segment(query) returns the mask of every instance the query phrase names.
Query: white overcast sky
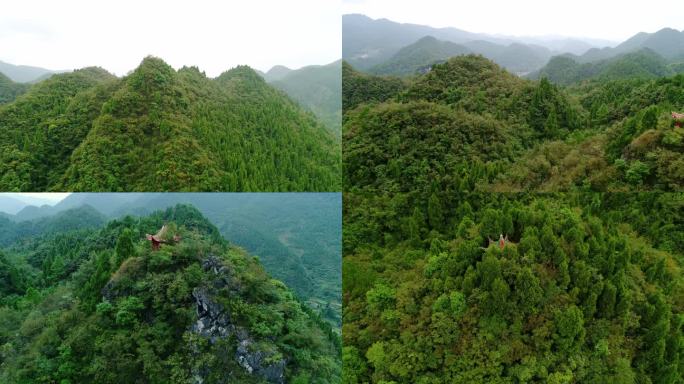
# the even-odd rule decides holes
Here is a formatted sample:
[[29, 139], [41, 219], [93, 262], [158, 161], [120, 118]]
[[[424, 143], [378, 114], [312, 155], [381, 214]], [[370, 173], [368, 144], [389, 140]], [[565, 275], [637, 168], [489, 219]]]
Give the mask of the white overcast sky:
[[36, 193], [31, 193], [23, 192], [21, 193], [0, 193], [0, 196], [7, 196], [21, 199], [23, 197], [30, 197], [50, 201], [53, 205], [59, 202], [72, 193], [56, 193], [52, 192]]
[[159, 56], [176, 69], [184, 65], [195, 65], [212, 77], [239, 64], [246, 64], [263, 71], [278, 64], [294, 68], [315, 64], [326, 64], [341, 58], [341, 21], [340, 0], [193, 0], [189, 1], [165, 0], [120, 0], [112, 1], [90, 0], [22, 0], [18, 1], [4, 1], [0, 10], [0, 60], [14, 64], [33, 65], [55, 70], [80, 68], [93, 65], [100, 66], [118, 75], [122, 75], [135, 68], [146, 55]]
[[684, 2], [680, 0], [617, 1], [611, 0], [471, 0], [425, 0], [415, 1], [393, 0], [342, 0], [343, 13], [361, 13], [373, 18], [385, 18], [399, 22], [429, 25], [435, 27], [454, 27], [472, 32], [521, 36], [533, 36], [556, 35], [605, 39], [621, 42], [639, 32], [654, 32], [665, 27], [684, 30]]

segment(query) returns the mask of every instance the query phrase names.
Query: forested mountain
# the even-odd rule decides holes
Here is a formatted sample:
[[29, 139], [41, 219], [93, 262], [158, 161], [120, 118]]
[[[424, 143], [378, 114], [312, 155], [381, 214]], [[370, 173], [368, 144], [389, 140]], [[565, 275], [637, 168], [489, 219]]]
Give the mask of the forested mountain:
[[580, 63], [568, 56], [557, 56], [553, 58], [540, 70], [530, 75], [530, 78], [537, 79], [544, 77], [557, 84], [568, 85], [579, 83], [588, 80], [611, 80], [649, 78], [656, 78], [670, 76], [684, 72], [684, 68], [674, 65], [658, 54], [647, 48], [638, 51], [624, 54], [608, 59], [585, 63]]
[[[480, 54], [503, 66], [512, 72], [524, 74], [540, 69], [554, 55], [567, 52], [578, 54], [584, 53], [585, 49], [579, 46], [577, 39], [539, 39], [493, 36], [485, 34], [473, 33], [453, 28], [435, 28], [419, 25], [398, 23], [385, 19], [374, 20], [363, 15], [343, 15], [343, 59], [359, 70], [385, 74], [404, 75], [411, 63], [431, 64], [436, 61], [441, 61], [456, 55], [444, 56], [451, 50], [455, 50], [459, 55], [468, 52]], [[426, 47], [424, 42], [416, 47], [411, 47], [427, 36], [443, 41], [438, 47], [435, 42], [431, 42], [431, 47]], [[447, 42], [465, 46], [467, 50], [450, 46]], [[584, 41], [585, 48], [591, 48], [595, 41]], [[397, 61], [408, 61], [403, 65], [397, 64]]]
[[[436, 189], [427, 200], [414, 193], [345, 193], [343, 281], [344, 301], [343, 354], [345, 383], [471, 383], [476, 382], [499, 383], [532, 382], [559, 383], [680, 383], [684, 375], [683, 344], [684, 282], [681, 275], [684, 233], [684, 195], [663, 193], [625, 194], [574, 193], [570, 194], [522, 194], [460, 193]], [[503, 247], [495, 240], [505, 235]]]
[[0, 72], [0, 105], [13, 101], [18, 96], [26, 92], [27, 85], [13, 82], [12, 80]]
[[264, 78], [273, 86], [282, 90], [301, 105], [315, 114], [336, 136], [340, 136], [342, 111], [341, 100], [341, 60], [329, 64], [308, 66], [295, 70], [291, 70], [285, 67], [279, 66], [274, 67], [265, 74]]
[[43, 68], [23, 65], [15, 65], [0, 61], [0, 72], [8, 77], [13, 81], [19, 83], [27, 83], [36, 82], [45, 79], [55, 73], [62, 72], [64, 71], [55, 71]]
[[159, 59], [148, 57], [128, 76], [118, 79], [101, 69], [90, 68], [54, 76], [37, 84], [14, 102], [0, 107], [0, 156], [2, 160], [0, 186], [4, 190], [130, 191], [173, 190], [287, 191], [292, 190], [322, 191], [339, 189], [339, 141], [309, 114], [279, 91], [271, 87], [250, 67], [237, 67], [211, 80], [196, 68], [183, 67], [178, 72]]
[[343, 78], [342, 93], [342, 101], [343, 111], [348, 111], [352, 110], [362, 103], [382, 102], [389, 99], [394, 96], [406, 87], [407, 82], [397, 77], [374, 76], [355, 71], [347, 62], [343, 62], [342, 74]]
[[412, 75], [421, 72], [426, 72], [433, 64], [444, 61], [449, 58], [454, 56], [463, 55], [471, 52], [467, 47], [457, 44], [445, 41], [441, 41], [431, 36], [426, 36], [412, 44], [402, 48], [388, 60], [378, 65], [371, 68], [368, 72], [381, 75]]
[[[465, 55], [434, 65], [427, 73], [402, 80], [401, 86], [392, 88], [396, 78], [360, 74], [347, 64], [343, 73], [344, 106], [343, 131], [344, 222], [343, 263], [343, 383], [661, 383], [680, 383], [684, 374], [684, 312], [682, 268], [684, 253], [684, 196], [681, 192], [684, 184], [682, 160], [684, 131], [671, 118], [671, 112], [684, 110], [684, 75], [656, 78], [596, 79], [571, 87], [555, 85], [545, 78], [535, 81], [519, 78], [481, 56]], [[366, 85], [352, 93], [354, 84]]]
[[579, 62], [583, 63], [605, 59], [617, 56], [626, 53], [637, 51], [644, 49], [649, 49], [668, 60], [684, 61], [684, 31], [678, 31], [671, 28], [665, 28], [653, 33], [641, 32], [613, 48], [591, 49], [577, 58]]
[[[0, 359], [0, 381], [10, 383], [127, 383], [139, 381], [173, 383], [337, 383], [340, 379], [339, 339], [330, 326], [297, 300], [285, 284], [270, 277], [255, 258], [222, 238], [216, 228], [191, 206], [180, 205], [145, 217], [128, 217], [110, 222], [98, 229], [84, 229], [34, 237], [5, 248], [0, 255], [0, 339], [3, 349]], [[160, 237], [165, 241], [160, 250], [154, 250], [145, 238], [145, 233], [156, 233], [164, 224], [167, 229]]]
[[53, 216], [43, 217], [38, 219], [15, 222], [12, 217], [0, 217], [0, 248], [24, 241], [28, 241], [32, 238], [55, 233], [76, 230], [86, 228], [95, 228], [100, 226], [105, 223], [106, 217], [95, 209], [88, 205], [79, 207], [60, 212]]
[[[364, 95], [354, 95], [360, 104], [344, 111], [344, 175], [346, 186], [361, 184], [380, 190], [395, 191], [440, 189], [504, 191], [538, 190], [553, 191], [576, 189], [602, 191], [631, 190], [681, 190], [684, 179], [681, 157], [683, 149], [682, 128], [676, 126], [670, 112], [684, 109], [684, 76], [644, 80], [597, 81], [567, 89], [553, 85], [546, 79], [536, 82], [520, 79], [481, 57], [461, 56], [437, 65], [428, 73], [412, 80], [405, 90], [393, 92], [381, 103], [364, 104]], [[350, 69], [344, 73], [344, 81], [356, 82], [361, 77]], [[374, 78], [379, 84], [390, 79]], [[369, 90], [368, 100], [375, 100]]]
[[85, 206], [91, 207], [112, 219], [130, 215], [143, 215], [181, 203], [193, 205], [216, 226], [224, 237], [258, 257], [268, 272], [276, 278], [284, 282], [308, 305], [324, 318], [337, 326], [341, 324], [341, 268], [340, 264], [341, 244], [341, 194], [280, 194], [166, 193], [162, 194], [146, 193], [73, 193], [55, 206], [28, 207], [7, 219], [17, 222], [17, 228], [32, 227], [31, 223], [63, 215], [66, 211]]

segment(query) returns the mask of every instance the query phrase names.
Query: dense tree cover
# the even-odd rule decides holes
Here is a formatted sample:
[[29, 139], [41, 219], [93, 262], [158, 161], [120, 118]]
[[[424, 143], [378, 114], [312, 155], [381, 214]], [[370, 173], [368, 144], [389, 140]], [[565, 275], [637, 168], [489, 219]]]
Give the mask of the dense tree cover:
[[[390, 94], [383, 103], [376, 103], [369, 93], [365, 103], [363, 87], [356, 96], [358, 102], [345, 110], [343, 136], [345, 190], [359, 186], [385, 191], [427, 190], [426, 186], [465, 190], [469, 188], [499, 192], [529, 190], [551, 191], [572, 190], [618, 191], [623, 190], [681, 190], [684, 177], [681, 157], [683, 146], [681, 128], [676, 127], [669, 113], [684, 107], [684, 75], [654, 79], [596, 80], [567, 88], [554, 85], [544, 77], [538, 82], [515, 77], [482, 57], [462, 56], [434, 66], [430, 72], [411, 80], [405, 89]], [[350, 69], [343, 76], [343, 88], [352, 87], [358, 75]]]
[[[70, 195], [55, 206], [27, 207], [9, 219], [19, 222], [43, 218], [47, 221], [55, 217], [71, 218], [75, 215], [64, 214], [66, 210], [88, 205], [112, 219], [128, 215], [144, 215], [179, 204], [191, 204], [216, 226], [224, 237], [258, 257], [269, 274], [282, 281], [303, 301], [337, 327], [341, 326], [341, 196], [337, 193], [295, 193], [283, 194], [241, 193], [237, 194], [217, 193], [80, 193]], [[8, 228], [5, 236], [11, 239], [33, 227], [31, 223], [18, 222], [20, 230], [3, 227], [0, 217], [0, 229]], [[0, 247], [3, 243], [3, 232], [0, 230]]]
[[[435, 190], [427, 199], [416, 193], [345, 193], [343, 281], [344, 302], [343, 335], [344, 383], [514, 383], [529, 382], [562, 383], [681, 383], [684, 376], [684, 336], [684, 281], [681, 273], [684, 251], [684, 198], [681, 194], [645, 193], [493, 194]], [[502, 250], [488, 239], [497, 239], [500, 233], [507, 235], [509, 242]]]
[[10, 102], [20, 95], [26, 92], [28, 86], [24, 84], [16, 83], [2, 73], [0, 71], [0, 104], [2, 104]]
[[142, 191], [149, 190], [220, 190], [243, 191], [339, 190], [340, 142], [308, 113], [277, 90], [267, 85], [261, 77], [248, 67], [237, 67], [211, 80], [196, 68], [186, 68], [176, 71], [159, 59], [148, 57], [128, 76], [117, 79], [100, 69], [88, 69], [57, 75], [36, 85], [14, 102], [0, 107], [0, 170], [2, 190]]
[[325, 65], [308, 66], [295, 70], [290, 70], [270, 81], [267, 73], [266, 80], [273, 86], [286, 92], [289, 96], [314, 113], [336, 136], [340, 137], [342, 116], [341, 93], [341, 60]]
[[399, 78], [393, 77], [383, 77], [364, 74], [356, 71], [347, 62], [343, 62], [342, 67], [342, 76], [343, 80], [342, 87], [342, 107], [345, 112], [353, 109], [360, 104], [372, 102], [382, 102], [391, 98], [401, 91], [405, 86], [404, 81]]
[[681, 191], [684, 185], [684, 164], [682, 160], [684, 130], [676, 126], [670, 115], [672, 111], [681, 110], [684, 105], [684, 75], [649, 80], [630, 79], [605, 82], [592, 82], [568, 88], [569, 92], [576, 96], [587, 113], [591, 130], [563, 141], [548, 141], [527, 153], [494, 182], [493, 189], [505, 191], [527, 189], [552, 191], [587, 188], [600, 191], [621, 190], [650, 190]]
[[14, 216], [0, 217], [0, 247], [5, 247], [15, 243], [35, 237], [52, 233], [81, 229], [98, 227], [106, 221], [106, 217], [90, 206], [83, 206], [58, 213], [53, 216], [15, 222]]
[[502, 165], [511, 161], [543, 139], [564, 137], [580, 128], [583, 123], [580, 107], [555, 86], [546, 81], [536, 83], [518, 78], [480, 56], [455, 57], [443, 64], [435, 65], [429, 73], [416, 79], [409, 87], [384, 103], [361, 105], [345, 112], [344, 137], [344, 167], [345, 189], [360, 186], [385, 191], [426, 190], [431, 184], [435, 187], [468, 189], [478, 179], [490, 177], [501, 171]]
[[588, 80], [611, 80], [645, 78], [657, 78], [676, 74], [676, 67], [670, 65], [666, 59], [649, 49], [644, 49], [639, 51], [625, 54], [609, 59], [585, 63], [580, 63], [571, 57], [563, 56], [554, 57], [541, 69], [529, 77], [537, 79], [544, 77], [557, 84], [569, 85]]
[[388, 60], [371, 68], [369, 72], [380, 75], [395, 75], [399, 76], [412, 75], [422, 71], [428, 71], [433, 64], [444, 61], [451, 57], [471, 53], [467, 47], [447, 41], [441, 41], [431, 36], [427, 36], [401, 49], [393, 56]]
[[[331, 383], [340, 381], [339, 339], [329, 325], [299, 302], [284, 284], [271, 278], [264, 270], [257, 259], [222, 239], [217, 229], [192, 207], [181, 205], [140, 218], [128, 217], [110, 222], [103, 229], [71, 231], [37, 237], [5, 249], [5, 256], [0, 256], [1, 293], [0, 302], [0, 381], [10, 383], [117, 383], [138, 382], [161, 383], [187, 383], [201, 376], [205, 383], [239, 382], [260, 383], [263, 379], [245, 369], [235, 357], [238, 341], [234, 334], [211, 342], [191, 327], [198, 317], [194, 295], [199, 289], [211, 293], [214, 301], [227, 311], [226, 317], [237, 331], [251, 335], [250, 353], [261, 353], [268, 358], [264, 362], [285, 361], [285, 381], [295, 383]], [[155, 233], [164, 223], [182, 240], [174, 245], [163, 245], [160, 251], [152, 251], [144, 233]], [[208, 259], [220, 264], [206, 267]], [[220, 279], [213, 270], [218, 268], [221, 272]]]

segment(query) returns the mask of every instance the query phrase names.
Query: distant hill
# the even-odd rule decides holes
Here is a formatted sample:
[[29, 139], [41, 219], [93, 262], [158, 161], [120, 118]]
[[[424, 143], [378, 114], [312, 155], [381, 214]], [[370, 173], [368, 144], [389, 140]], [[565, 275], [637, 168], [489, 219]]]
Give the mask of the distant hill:
[[63, 72], [65, 71], [56, 71], [38, 67], [19, 65], [15, 65], [0, 61], [0, 73], [4, 74], [12, 80], [12, 81], [20, 83], [26, 83], [35, 82], [46, 78], [55, 73]]
[[446, 41], [441, 41], [431, 36], [426, 36], [412, 44], [402, 48], [388, 60], [371, 68], [368, 72], [381, 75], [394, 75], [401, 76], [414, 74], [418, 72], [425, 72], [433, 64], [444, 61], [451, 57], [471, 53], [471, 50], [465, 46]]
[[260, 191], [339, 191], [340, 153], [339, 139], [302, 108], [278, 90], [270, 86], [252, 69], [244, 66], [231, 69], [214, 79], [209, 79], [196, 68], [185, 67], [176, 71], [159, 58], [147, 57], [139, 67], [124, 78], [117, 78], [100, 68], [89, 68], [54, 76], [37, 84], [15, 101], [0, 108], [0, 186], [2, 190], [44, 191], [48, 190], [91, 191], [201, 190]]
[[268, 82], [272, 82], [281, 79], [293, 71], [293, 70], [285, 66], [281, 65], [276, 65], [264, 74], [264, 79]]
[[57, 232], [68, 231], [86, 228], [95, 228], [101, 226], [106, 221], [106, 217], [89, 205], [85, 205], [79, 207], [59, 212], [52, 216], [42, 217], [19, 222], [6, 218], [0, 217], [0, 247], [5, 247], [10, 245], [23, 239]]
[[615, 47], [616, 48], [591, 49], [577, 58], [577, 62], [584, 63], [611, 58], [626, 53], [637, 51], [646, 48], [651, 50], [669, 61], [674, 60], [684, 61], [684, 31], [679, 31], [669, 28], [665, 28], [653, 33], [649, 33], [641, 32]]
[[576, 53], [582, 53], [593, 46], [591, 42], [584, 42], [575, 38], [539, 39], [495, 36], [470, 32], [454, 28], [435, 28], [422, 25], [397, 23], [386, 19], [374, 20], [362, 14], [343, 15], [343, 58], [358, 70], [367, 71], [390, 60], [403, 48], [411, 45], [427, 36], [465, 46], [472, 52], [481, 54], [515, 73], [527, 73], [541, 68], [551, 56], [565, 51], [554, 51], [559, 47], [565, 47]]
[[272, 86], [282, 90], [301, 105], [312, 112], [336, 135], [340, 136], [342, 107], [341, 102], [341, 60], [325, 65], [313, 65], [294, 70], [281, 66], [274, 67], [263, 76]]
[[675, 75], [675, 69], [668, 65], [668, 61], [647, 47], [638, 51], [623, 54], [612, 58], [588, 63], [580, 63], [570, 56], [557, 56], [551, 59], [548, 64], [539, 71], [529, 77], [535, 79], [546, 77], [551, 81], [558, 84], [567, 85], [581, 82], [587, 80], [612, 80], [646, 78], [654, 78]]
[[7, 214], [13, 215], [22, 210], [22, 209], [28, 205], [26, 203], [13, 197], [5, 195], [0, 195], [0, 212], [9, 213]]
[[0, 105], [13, 101], [21, 94], [25, 93], [28, 88], [26, 84], [17, 83], [13, 81], [2, 73], [0, 73]]

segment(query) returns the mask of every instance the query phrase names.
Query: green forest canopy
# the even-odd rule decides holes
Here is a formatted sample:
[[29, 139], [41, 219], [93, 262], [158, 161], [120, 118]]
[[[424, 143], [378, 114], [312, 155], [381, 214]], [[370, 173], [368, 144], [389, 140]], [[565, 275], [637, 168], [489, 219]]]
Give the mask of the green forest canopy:
[[147, 57], [129, 76], [119, 79], [98, 68], [88, 68], [54, 76], [33, 86], [13, 102], [0, 107], [0, 186], [3, 190], [32, 191], [64, 190], [75, 191], [225, 190], [236, 191], [339, 191], [340, 141], [314, 118], [281, 92], [267, 85], [257, 73], [245, 66], [234, 68], [213, 79], [209, 79], [195, 67], [185, 67], [176, 71], [158, 58]]
[[684, 169], [682, 157], [684, 131], [670, 118], [670, 112], [684, 109], [684, 75], [647, 80], [637, 79], [592, 82], [570, 88], [559, 87], [544, 79], [538, 82], [521, 79], [507, 72], [488, 60], [478, 56], [460, 56], [434, 66], [429, 73], [401, 83], [396, 79], [359, 74], [347, 65], [343, 72], [343, 104], [345, 108], [343, 132], [345, 191], [360, 187], [382, 191], [420, 190], [427, 194], [433, 189], [508, 191], [540, 190], [547, 191], [572, 190], [617, 191], [624, 190], [680, 190], [684, 184]]
[[[194, 208], [182, 205], [141, 218], [128, 217], [110, 222], [100, 229], [79, 229], [37, 236], [3, 249], [0, 253], [0, 342], [0, 381], [11, 383], [119, 383], [140, 380], [157, 383], [187, 383], [193, 377], [203, 377], [205, 384], [232, 381], [261, 384], [267, 377], [248, 371], [237, 357], [239, 353], [256, 353], [263, 357], [261, 364], [276, 367], [283, 361], [285, 381], [296, 383], [337, 383], [340, 375], [339, 340], [329, 325], [299, 302], [284, 284], [269, 277], [255, 258], [225, 241], [214, 227]], [[197, 321], [196, 298], [199, 292], [206, 294], [218, 308], [223, 308], [229, 327], [235, 327], [237, 336], [221, 337], [211, 342], [191, 326]], [[176, 245], [163, 245], [160, 251], [152, 251], [144, 235], [156, 232], [164, 222], [182, 239]], [[240, 351], [236, 337], [249, 343], [249, 351]], [[281, 382], [271, 377], [268, 382]]]

